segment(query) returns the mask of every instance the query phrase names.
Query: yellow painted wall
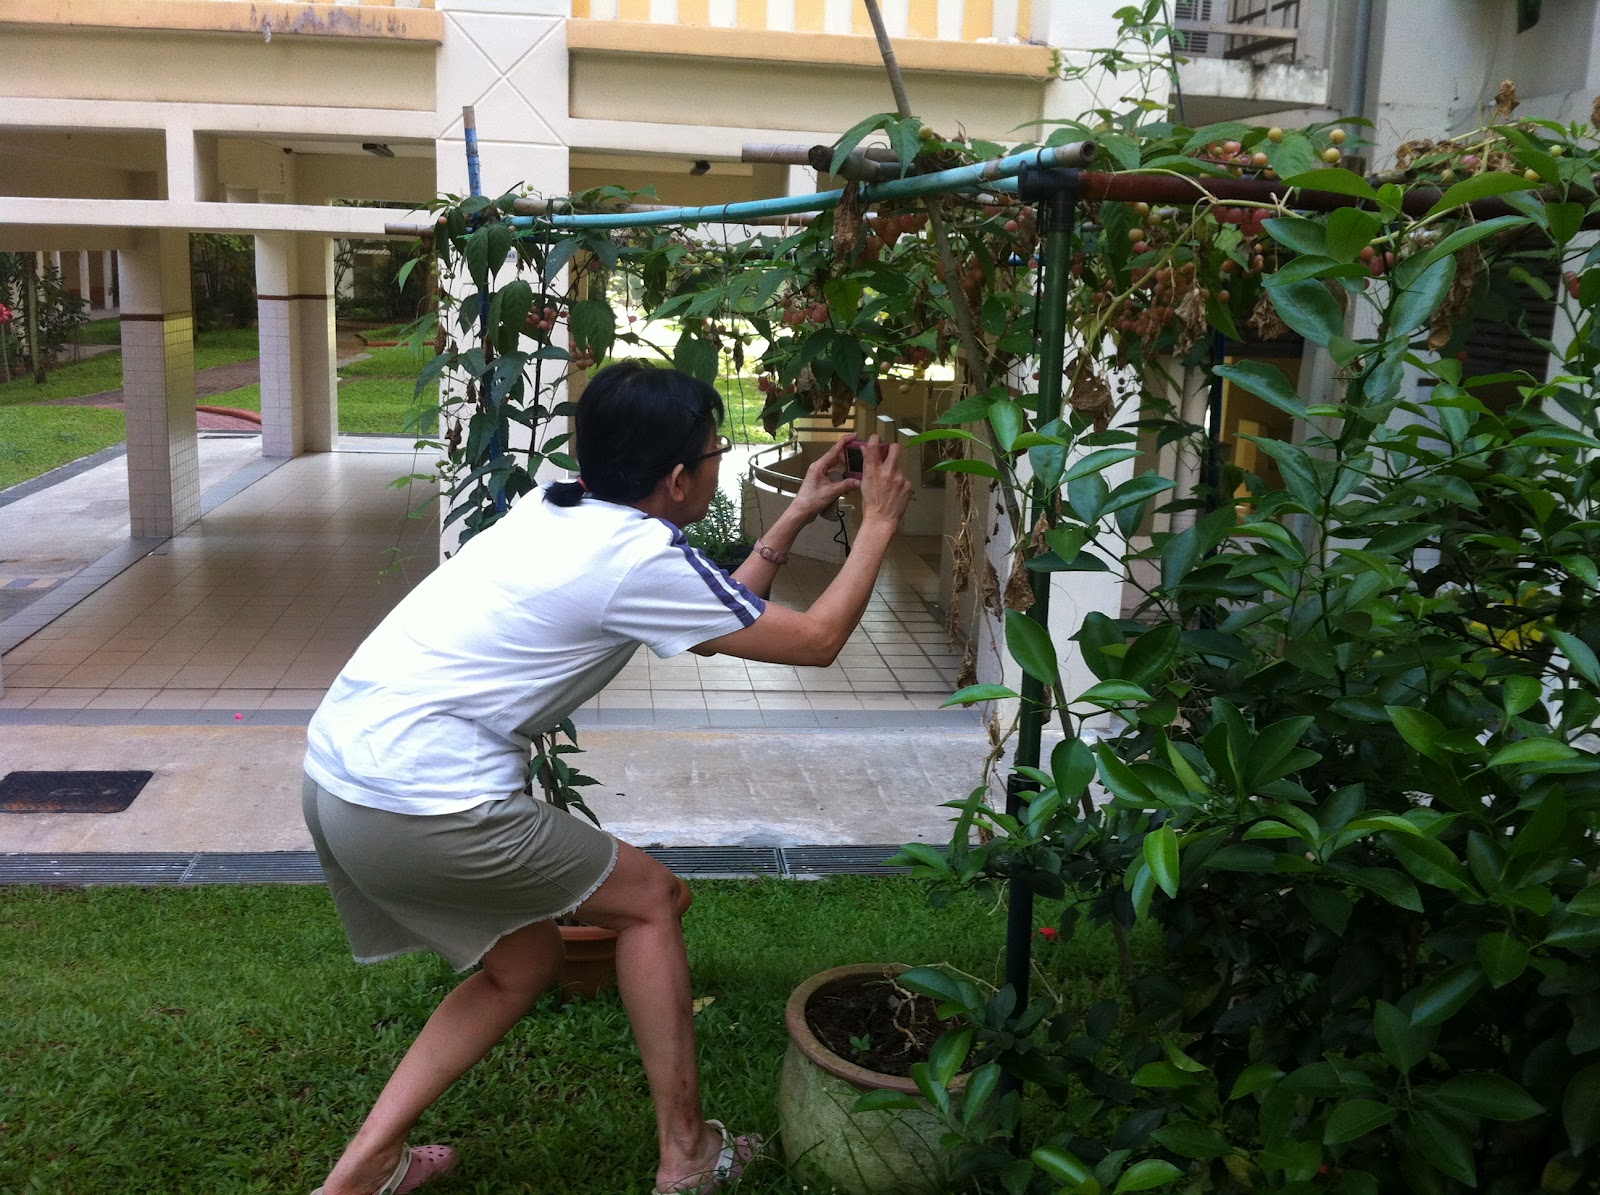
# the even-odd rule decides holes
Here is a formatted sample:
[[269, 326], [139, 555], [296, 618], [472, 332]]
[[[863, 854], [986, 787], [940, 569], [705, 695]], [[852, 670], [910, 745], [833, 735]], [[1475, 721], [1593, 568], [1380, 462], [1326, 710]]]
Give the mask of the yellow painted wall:
[[430, 111], [434, 110], [436, 46], [426, 43], [242, 38], [236, 39], [203, 34], [0, 26], [0, 79], [7, 94], [14, 96], [146, 102], [191, 102], [367, 108]]
[[[638, 120], [640, 95], [650, 97], [650, 119], [658, 123], [807, 130], [850, 127], [864, 113], [883, 109], [885, 96], [881, 70], [778, 61], [696, 60], [665, 56], [652, 58], [616, 53], [574, 53], [570, 69], [571, 112], [574, 117], [609, 120]], [[941, 129], [963, 128], [976, 137], [1003, 138], [1018, 125], [1040, 119], [1043, 90], [1038, 82], [1026, 78], [908, 72], [908, 88], [916, 98], [917, 113]]]
[[50, 133], [0, 132], [0, 195], [41, 197], [125, 199], [150, 197], [157, 193], [165, 165], [165, 140], [160, 134], [136, 133], [54, 132]]

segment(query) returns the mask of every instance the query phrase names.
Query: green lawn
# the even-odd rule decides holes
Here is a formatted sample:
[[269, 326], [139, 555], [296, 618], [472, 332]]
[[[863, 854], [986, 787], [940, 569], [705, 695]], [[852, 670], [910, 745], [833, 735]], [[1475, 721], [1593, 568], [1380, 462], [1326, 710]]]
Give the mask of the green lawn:
[[0, 491], [34, 478], [79, 458], [122, 442], [126, 436], [123, 411], [113, 409], [39, 406], [0, 406]]
[[[0, 889], [0, 972], [7, 976], [8, 1015], [0, 1019], [0, 1175], [18, 1192], [302, 1193], [316, 1186], [421, 1023], [454, 981], [445, 964], [419, 954], [364, 968], [352, 963], [326, 891], [318, 887]], [[992, 903], [969, 897], [935, 912], [918, 884], [854, 876], [819, 882], [703, 882], [685, 925], [697, 996], [711, 999], [697, 1019], [707, 1111], [740, 1129], [776, 1134], [775, 1096], [784, 1047], [783, 1004], [798, 981], [828, 966], [861, 961], [949, 962], [987, 982], [997, 978], [1005, 924]], [[441, 1194], [523, 1192], [605, 1195], [648, 1189], [654, 1163], [654, 1128], [635, 1049], [617, 998], [564, 1007], [547, 998], [484, 1063], [424, 1117], [414, 1140], [453, 1142], [464, 1155], [460, 1174], [439, 1184]], [[1073, 982], [1092, 1000], [1094, 977], [1113, 973], [1112, 944], [1089, 939], [1043, 961], [1042, 982]], [[769, 1163], [747, 1185], [751, 1193], [800, 1194], [781, 1163]], [[1029, 1128], [1054, 1118], [1041, 1110]]]
[[[430, 383], [420, 400], [413, 401], [416, 376], [432, 355], [430, 351], [415, 355], [403, 347], [374, 349], [367, 357], [339, 368], [339, 431], [350, 434], [436, 434], [436, 425], [429, 413], [437, 401], [438, 383]], [[207, 405], [260, 410], [260, 386], [254, 384], [207, 398]]]
[[113, 318], [89, 321], [79, 330], [78, 337], [80, 343], [87, 345], [120, 345], [120, 318]]

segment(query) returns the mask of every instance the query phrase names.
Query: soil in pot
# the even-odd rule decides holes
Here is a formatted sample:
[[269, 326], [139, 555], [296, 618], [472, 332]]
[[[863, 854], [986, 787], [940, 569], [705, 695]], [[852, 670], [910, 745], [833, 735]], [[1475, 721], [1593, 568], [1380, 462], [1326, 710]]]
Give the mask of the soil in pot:
[[818, 993], [806, 1010], [806, 1021], [813, 1033], [832, 1053], [876, 1073], [907, 1077], [914, 1062], [925, 1061], [935, 1041], [948, 1026], [937, 1018], [935, 1000], [907, 991], [885, 978], [865, 978]]

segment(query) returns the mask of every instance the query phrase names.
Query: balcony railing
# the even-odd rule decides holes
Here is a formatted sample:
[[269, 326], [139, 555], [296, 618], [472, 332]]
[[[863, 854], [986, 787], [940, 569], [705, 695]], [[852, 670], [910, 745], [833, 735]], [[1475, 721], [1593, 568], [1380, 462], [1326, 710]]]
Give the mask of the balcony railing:
[[1301, 0], [1176, 0], [1174, 25], [1181, 35], [1180, 51], [1188, 57], [1288, 61], [1295, 60], [1300, 33]]
[[[855, 0], [573, 0], [573, 16], [579, 18], [725, 27], [742, 29], [869, 35], [873, 34], [864, 6]], [[1059, 3], [1063, 0], [883, 0], [882, 9], [890, 36], [973, 42], [978, 41], [1015, 42], [1029, 39], [1034, 4]]]

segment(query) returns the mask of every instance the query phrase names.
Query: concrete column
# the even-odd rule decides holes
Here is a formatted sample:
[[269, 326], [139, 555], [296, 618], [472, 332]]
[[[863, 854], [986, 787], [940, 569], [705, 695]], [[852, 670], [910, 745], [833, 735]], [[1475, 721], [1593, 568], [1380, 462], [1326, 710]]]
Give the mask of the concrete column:
[[200, 516], [200, 496], [194, 384], [193, 325], [188, 234], [165, 230], [141, 233], [137, 249], [119, 251], [119, 271], [122, 282], [122, 341], [131, 535], [136, 537], [173, 535]]
[[306, 452], [329, 452], [335, 448], [338, 434], [335, 317], [333, 286], [333, 241], [328, 237], [297, 233], [294, 242], [299, 287], [290, 308], [295, 339]]
[[324, 237], [307, 234], [272, 234], [257, 237], [257, 283], [264, 457], [292, 457], [307, 452], [331, 451], [337, 439], [337, 400], [332, 289], [332, 242]]
[[78, 285], [79, 293], [88, 308], [94, 309], [92, 273], [90, 261], [91, 256], [89, 250], [82, 250], [78, 256]]

